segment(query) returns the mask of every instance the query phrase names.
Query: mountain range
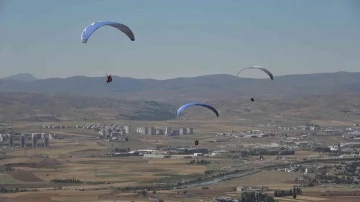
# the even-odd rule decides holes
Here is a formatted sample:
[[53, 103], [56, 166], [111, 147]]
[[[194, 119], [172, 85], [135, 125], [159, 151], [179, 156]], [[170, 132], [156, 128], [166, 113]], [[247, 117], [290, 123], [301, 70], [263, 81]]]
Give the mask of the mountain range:
[[254, 97], [258, 98], [273, 97], [286, 99], [297, 98], [313, 94], [358, 94], [360, 91], [360, 72], [337, 72], [333, 73], [327, 73], [305, 74], [278, 76], [272, 81], [269, 79], [259, 79], [241, 78], [231, 75], [222, 74], [201, 76], [188, 78], [179, 78], [163, 80], [147, 79], [137, 79], [126, 77], [113, 76], [113, 82], [106, 85], [106, 78], [102, 77], [93, 77], [77, 76], [65, 78], [58, 78], [38, 79], [30, 74], [20, 74], [5, 78], [0, 79], [0, 92], [24, 92], [57, 93], [91, 96], [107, 96], [115, 98], [142, 100], [149, 100], [165, 102], [173, 102], [198, 101], [212, 99], [229, 99], [241, 97]]
[[[138, 79], [113, 76], [113, 82], [107, 85], [105, 77], [93, 77], [77, 76], [64, 79], [60, 78], [38, 79], [29, 74], [22, 74], [0, 79], [0, 121], [22, 120], [31, 121], [49, 121], [54, 119], [67, 120], [140, 120], [170, 120], [175, 118], [176, 108], [187, 102], [202, 101], [216, 107], [220, 114], [220, 120], [237, 120], [241, 119], [254, 120], [268, 118], [272, 121], [283, 121], [283, 119], [314, 120], [338, 120], [354, 123], [360, 122], [360, 73], [337, 72], [335, 73], [326, 73], [278, 76], [272, 81], [268, 79], [255, 79], [241, 78], [230, 75], [209, 75], [190, 78], [178, 78], [165, 80], [145, 79]], [[212, 113], [199, 107], [187, 111], [179, 118], [204, 120], [216, 118]], [[250, 97], [254, 97], [256, 102], [250, 102]]]
[[28, 73], [20, 73], [12, 76], [1, 78], [0, 80], [17, 81], [22, 82], [26, 82], [35, 81], [39, 79], [34, 76]]

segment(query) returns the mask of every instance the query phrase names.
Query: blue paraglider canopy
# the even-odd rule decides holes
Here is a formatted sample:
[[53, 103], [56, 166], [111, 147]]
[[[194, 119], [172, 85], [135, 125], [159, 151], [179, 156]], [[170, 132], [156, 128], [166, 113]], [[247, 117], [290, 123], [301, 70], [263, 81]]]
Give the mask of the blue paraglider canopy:
[[199, 106], [204, 107], [208, 109], [209, 109], [215, 113], [217, 117], [219, 117], [219, 113], [218, 112], [215, 108], [210, 105], [204, 103], [200, 103], [194, 102], [193, 103], [189, 103], [182, 106], [177, 110], [177, 116], [181, 116], [179, 115], [186, 109], [193, 106]]
[[100, 28], [104, 26], [111, 26], [121, 31], [129, 37], [131, 41], [135, 41], [135, 37], [131, 29], [125, 25], [120, 23], [108, 21], [98, 21], [100, 22], [95, 22], [89, 25], [85, 28], [81, 34], [81, 40], [83, 43], [87, 43], [88, 40], [95, 31]]

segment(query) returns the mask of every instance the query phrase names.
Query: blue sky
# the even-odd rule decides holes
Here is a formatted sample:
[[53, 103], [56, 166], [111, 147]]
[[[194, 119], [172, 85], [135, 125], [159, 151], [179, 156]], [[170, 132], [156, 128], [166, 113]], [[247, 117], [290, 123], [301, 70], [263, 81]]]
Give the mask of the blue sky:
[[[360, 71], [360, 4], [353, 0], [198, 0], [125, 0], [61, 0], [57, 1], [43, 0], [2, 0], [0, 11], [0, 77], [26, 72], [42, 78], [55, 77], [67, 77], [76, 75], [101, 76], [108, 74], [138, 78], [153, 78], [162, 79], [178, 77], [189, 77], [208, 74], [235, 74], [240, 68], [250, 65], [258, 65], [268, 68], [276, 75], [342, 71]], [[85, 45], [80, 42], [80, 35], [84, 27], [93, 22], [104, 20], [115, 21], [128, 25], [135, 33], [136, 41], [132, 42], [118, 30], [110, 27], [104, 27], [96, 31]], [[258, 78], [265, 77], [261, 72], [247, 71], [242, 76]]]

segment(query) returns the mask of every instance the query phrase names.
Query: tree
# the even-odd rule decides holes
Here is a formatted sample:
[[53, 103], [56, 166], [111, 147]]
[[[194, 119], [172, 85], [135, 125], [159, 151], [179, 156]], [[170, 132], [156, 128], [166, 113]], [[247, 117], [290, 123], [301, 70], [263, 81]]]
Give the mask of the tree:
[[142, 192], [143, 197], [146, 197], [147, 196], [147, 192], [148, 191], [144, 190]]

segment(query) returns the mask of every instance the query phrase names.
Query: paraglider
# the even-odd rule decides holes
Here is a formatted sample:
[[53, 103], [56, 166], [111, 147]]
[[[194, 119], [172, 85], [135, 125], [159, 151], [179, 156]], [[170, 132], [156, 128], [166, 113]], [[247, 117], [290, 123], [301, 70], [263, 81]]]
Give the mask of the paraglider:
[[111, 82], [112, 82], [112, 76], [110, 75], [106, 75], [107, 79], [107, 84]]
[[204, 103], [200, 103], [192, 102], [194, 103], [189, 103], [182, 106], [177, 110], [177, 116], [181, 116], [180, 115], [183, 111], [189, 107], [196, 106], [201, 106], [206, 108], [209, 109], [214, 112], [217, 117], [219, 117], [219, 113], [218, 112], [215, 108], [210, 105]]
[[251, 67], [247, 67], [240, 70], [237, 74], [238, 77], [240, 73], [245, 70], [250, 69], [257, 69], [261, 70], [267, 74], [268, 74], [271, 80], [274, 80], [274, 77], [272, 73], [268, 70], [264, 68], [262, 68], [258, 66], [249, 66]]
[[87, 43], [88, 40], [95, 31], [100, 28], [104, 26], [110, 26], [116, 28], [121, 31], [129, 37], [131, 41], [135, 41], [135, 37], [131, 29], [125, 25], [120, 23], [108, 21], [99, 21], [91, 24], [86, 27], [81, 34], [81, 39], [82, 43]]
[[[251, 67], [247, 67], [240, 70], [237, 74], [238, 77], [240, 73], [245, 70], [250, 69], [257, 69], [261, 70], [267, 74], [270, 78], [272, 80], [274, 80], [274, 77], [272, 73], [268, 70], [264, 68], [262, 68], [258, 66], [249, 66]], [[251, 102], [254, 102], [254, 98], [251, 98]]]

